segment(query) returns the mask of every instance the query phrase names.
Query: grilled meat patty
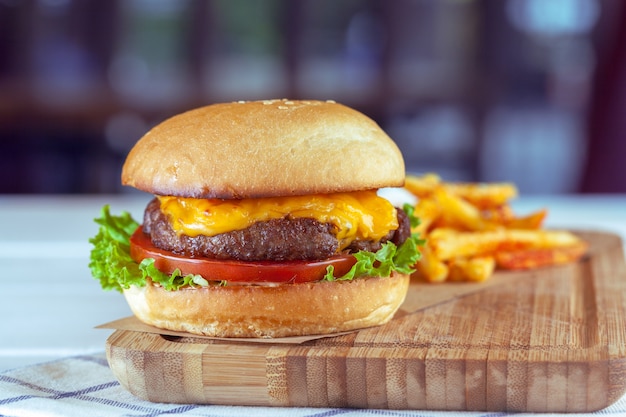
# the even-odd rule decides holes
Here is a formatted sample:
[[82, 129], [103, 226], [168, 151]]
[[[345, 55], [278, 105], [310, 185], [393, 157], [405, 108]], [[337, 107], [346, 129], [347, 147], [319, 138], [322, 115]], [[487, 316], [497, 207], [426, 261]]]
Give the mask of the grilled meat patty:
[[[331, 223], [322, 223], [310, 218], [284, 218], [255, 223], [246, 229], [233, 231], [212, 236], [201, 235], [194, 237], [177, 234], [171, 226], [168, 217], [161, 212], [159, 200], [155, 198], [148, 205], [144, 214], [143, 231], [148, 234], [156, 247], [179, 254], [194, 257], [200, 256], [221, 259], [233, 259], [245, 261], [273, 260], [278, 261], [326, 259], [336, 254], [339, 245]], [[347, 248], [347, 252], [355, 252], [359, 250], [374, 251], [378, 250], [383, 242], [390, 240], [397, 244], [404, 242], [410, 235], [410, 226], [408, 218], [402, 210], [398, 209], [399, 229], [391, 232], [380, 241], [355, 241]]]

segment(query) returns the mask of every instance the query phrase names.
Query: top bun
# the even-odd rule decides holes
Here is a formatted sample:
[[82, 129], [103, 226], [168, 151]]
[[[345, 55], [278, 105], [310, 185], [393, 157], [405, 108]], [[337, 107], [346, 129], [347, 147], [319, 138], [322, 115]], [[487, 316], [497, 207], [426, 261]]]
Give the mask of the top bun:
[[264, 100], [266, 101], [224, 103], [206, 106], [177, 115], [156, 126], [140, 139], [129, 153], [122, 171], [122, 183], [153, 194], [198, 198], [249, 198], [343, 192], [404, 185], [405, 171], [402, 155], [395, 144], [374, 121], [356, 110], [331, 101]]

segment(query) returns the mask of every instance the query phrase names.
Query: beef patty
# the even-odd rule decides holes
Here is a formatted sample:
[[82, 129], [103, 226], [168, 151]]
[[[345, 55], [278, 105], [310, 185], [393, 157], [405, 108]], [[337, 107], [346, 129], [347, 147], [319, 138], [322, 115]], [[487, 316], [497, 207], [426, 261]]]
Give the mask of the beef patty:
[[[201, 256], [219, 259], [235, 259], [245, 261], [274, 260], [276, 261], [325, 259], [337, 253], [339, 242], [335, 236], [333, 224], [321, 223], [311, 218], [284, 218], [255, 223], [246, 229], [233, 231], [212, 236], [201, 235], [194, 237], [177, 234], [170, 225], [167, 215], [161, 212], [159, 200], [155, 198], [148, 205], [144, 214], [143, 231], [148, 234], [156, 247], [186, 256], [195, 257]], [[396, 231], [392, 231], [380, 241], [355, 241], [347, 248], [347, 252], [355, 252], [359, 250], [372, 251], [378, 250], [383, 242], [390, 240], [399, 245], [410, 236], [410, 226], [408, 218], [402, 210], [397, 208], [399, 227]]]

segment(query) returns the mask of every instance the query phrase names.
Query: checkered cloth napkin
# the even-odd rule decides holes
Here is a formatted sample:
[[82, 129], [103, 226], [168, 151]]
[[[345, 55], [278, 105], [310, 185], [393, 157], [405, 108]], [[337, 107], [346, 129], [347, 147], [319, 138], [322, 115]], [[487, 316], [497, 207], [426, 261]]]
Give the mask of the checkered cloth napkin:
[[[108, 367], [104, 354], [73, 357], [0, 373], [0, 416], [84, 416], [88, 417], [107, 416], [160, 416], [164, 415], [203, 416], [268, 416], [277, 417], [286, 416], [309, 417], [374, 415], [379, 416], [459, 416], [503, 416], [507, 413], [481, 413], [475, 412], [459, 413], [420, 411], [370, 410], [338, 409], [247, 407], [236, 406], [161, 404], [153, 403], [137, 399], [120, 386]], [[626, 395], [612, 406], [595, 414], [608, 415], [626, 415]]]

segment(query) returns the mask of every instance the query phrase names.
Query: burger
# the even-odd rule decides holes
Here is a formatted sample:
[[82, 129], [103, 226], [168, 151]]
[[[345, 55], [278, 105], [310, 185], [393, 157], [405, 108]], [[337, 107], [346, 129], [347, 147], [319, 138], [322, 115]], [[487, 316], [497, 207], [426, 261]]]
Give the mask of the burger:
[[92, 240], [90, 269], [103, 288], [122, 291], [134, 315], [144, 323], [164, 329], [218, 337], [268, 338], [335, 333], [383, 324], [391, 319], [406, 296], [413, 265], [419, 260], [419, 239], [411, 233], [411, 214], [393, 205], [378, 192], [380, 188], [403, 186], [405, 175], [403, 157], [395, 144], [372, 119], [353, 109], [332, 101], [267, 100], [213, 104], [176, 115], [153, 128], [132, 147], [122, 169], [122, 183], [153, 195], [140, 225], [126, 212], [113, 216], [106, 205], [96, 222], [100, 225], [98, 233]]

